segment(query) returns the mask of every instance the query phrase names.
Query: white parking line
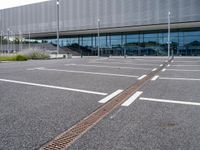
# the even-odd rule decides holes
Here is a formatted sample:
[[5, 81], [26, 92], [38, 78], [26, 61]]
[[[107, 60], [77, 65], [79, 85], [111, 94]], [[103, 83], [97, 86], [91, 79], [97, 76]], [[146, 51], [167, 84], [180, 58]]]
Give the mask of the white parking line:
[[29, 71], [40, 69], [43, 69], [45, 67], [39, 67], [35, 68], [30, 68], [26, 70], [30, 70]]
[[169, 103], [180, 104], [189, 105], [193, 105], [200, 106], [200, 103], [194, 102], [179, 101], [171, 100], [161, 99], [149, 98], [141, 97], [138, 99], [145, 101], [152, 101], [156, 102]]
[[179, 71], [192, 72], [199, 72], [200, 70], [191, 70], [179, 69], [166, 69], [169, 71]]
[[147, 76], [148, 75], [142, 75], [142, 76], [137, 79], [140, 80], [141, 80]]
[[170, 64], [168, 64], [167, 67], [170, 67]]
[[161, 77], [158, 79], [167, 80], [177, 80], [190, 81], [200, 81], [200, 79], [192, 78], [175, 78], [165, 77]]
[[160, 77], [158, 75], [154, 76], [151, 80], [152, 81], [154, 81], [158, 79]]
[[191, 67], [200, 66], [200, 65], [174, 65], [172, 66], [183, 67], [181, 66], [185, 67], [186, 66]]
[[200, 61], [195, 61], [197, 60], [191, 61], [182, 61], [176, 60], [176, 62], [200, 62]]
[[108, 94], [106, 93], [99, 92], [93, 91], [84, 90], [80, 89], [77, 89], [65, 87], [57, 86], [42, 84], [27, 82], [12, 80], [4, 79], [0, 79], [0, 81], [5, 82], [14, 83], [24, 85], [34, 86], [41, 87], [49, 88], [53, 89], [57, 89], [71, 91], [90, 94], [100, 95], [104, 95], [104, 96]]
[[82, 74], [86, 74], [99, 75], [108, 76], [123, 77], [134, 78], [138, 78], [138, 76], [131, 75], [121, 74], [114, 74], [108, 73], [94, 72], [79, 71], [71, 70], [67, 70], [53, 69], [41, 68], [43, 69], [34, 69], [36, 70], [47, 71], [51, 71], [64, 72], [73, 73]]
[[162, 68], [162, 72], [165, 72], [166, 71], [165, 67], [163, 70]]
[[154, 68], [153, 70], [152, 68], [152, 71], [156, 71], [157, 69], [158, 68]]
[[133, 62], [134, 63], [126, 63], [112, 62], [91, 62], [89, 63], [102, 64], [129, 64], [135, 66], [155, 66], [158, 64], [143, 64], [139, 63], [137, 64]]
[[[73, 65], [77, 66], [90, 67], [95, 67], [99, 68], [97, 67], [102, 68], [107, 68], [120, 69], [127, 69], [140, 70], [151, 70], [147, 68], [142, 68], [128, 67], [117, 66], [113, 66], [99, 65], [89, 65], [75, 64], [70, 64]], [[65, 66], [69, 66], [69, 64], [65, 64]]]
[[122, 106], [128, 106], [134, 102], [143, 92], [141, 91], [139, 91], [134, 94], [121, 105]]
[[116, 91], [104, 98], [97, 102], [102, 103], [106, 103], [107, 102], [122, 92], [123, 90], [120, 89]]
[[164, 64], [160, 64], [160, 67], [164, 66], [162, 65]]

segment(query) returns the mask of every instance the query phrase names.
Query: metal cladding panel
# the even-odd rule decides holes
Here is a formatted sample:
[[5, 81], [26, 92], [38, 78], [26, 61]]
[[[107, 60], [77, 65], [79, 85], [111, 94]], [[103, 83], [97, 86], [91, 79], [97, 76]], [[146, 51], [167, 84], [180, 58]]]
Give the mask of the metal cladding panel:
[[[150, 25], [157, 24], [163, 24], [167, 23], [167, 19], [168, 11], [171, 11], [171, 23], [187, 22], [200, 21], [200, 0], [60, 0], [60, 30], [63, 31], [84, 30], [97, 28], [97, 19], [100, 18], [102, 28], [112, 28], [130, 26]], [[18, 33], [21, 31], [22, 34], [35, 33], [40, 33], [55, 32], [57, 24], [56, 13], [56, 0], [52, 0], [50, 1], [34, 4], [13, 8], [8, 9], [0, 10], [1, 16], [1, 26], [0, 30], [6, 32], [9, 27], [13, 32]]]

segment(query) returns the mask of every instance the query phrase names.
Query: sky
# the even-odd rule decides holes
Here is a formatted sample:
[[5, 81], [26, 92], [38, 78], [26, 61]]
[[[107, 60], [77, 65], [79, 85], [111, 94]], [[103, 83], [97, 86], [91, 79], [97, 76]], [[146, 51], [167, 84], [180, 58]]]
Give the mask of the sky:
[[0, 9], [3, 9], [13, 7], [25, 5], [35, 3], [45, 1], [49, 1], [47, 0], [0, 0]]

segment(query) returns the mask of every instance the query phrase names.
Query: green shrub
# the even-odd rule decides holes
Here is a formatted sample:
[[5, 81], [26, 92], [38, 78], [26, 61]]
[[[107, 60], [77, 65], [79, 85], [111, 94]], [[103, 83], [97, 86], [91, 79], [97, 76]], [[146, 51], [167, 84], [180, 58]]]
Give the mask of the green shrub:
[[24, 61], [28, 60], [26, 56], [22, 55], [17, 54], [19, 55], [17, 55], [12, 54], [8, 55], [0, 55], [0, 61]]
[[10, 56], [2, 55], [4, 56], [0, 56], [0, 61], [15, 61], [15, 56], [12, 56], [8, 55]]
[[23, 55], [18, 55], [20, 54], [16, 55], [16, 61], [27, 61], [28, 60], [27, 56]]
[[42, 59], [49, 59], [50, 57], [49, 53], [46, 52], [41, 50], [35, 49], [28, 49], [30, 50], [26, 50], [20, 53], [24, 54], [23, 55], [27, 56], [28, 59], [35, 59], [33, 60]]

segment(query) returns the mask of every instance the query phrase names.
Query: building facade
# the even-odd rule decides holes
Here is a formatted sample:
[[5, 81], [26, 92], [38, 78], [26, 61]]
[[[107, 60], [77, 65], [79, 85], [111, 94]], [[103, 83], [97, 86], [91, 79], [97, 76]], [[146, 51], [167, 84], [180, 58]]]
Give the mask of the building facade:
[[[100, 19], [100, 41], [101, 55], [167, 55], [167, 33], [168, 11], [172, 12], [170, 18], [171, 22], [171, 51], [173, 51], [175, 55], [188, 55], [193, 56], [200, 55], [200, 0], [60, 0], [59, 18], [60, 26], [59, 25], [61, 38], [59, 45], [62, 47], [81, 48], [87, 55], [96, 55], [97, 53], [98, 40], [97, 33], [97, 20]], [[20, 34], [27, 39], [30, 34], [32, 39], [36, 39], [39, 41], [50, 43], [55, 45], [57, 44], [56, 37], [57, 22], [56, 7], [56, 0], [52, 0], [50, 1], [13, 8], [0, 10], [0, 29], [5, 36], [8, 30], [16, 35]]]

